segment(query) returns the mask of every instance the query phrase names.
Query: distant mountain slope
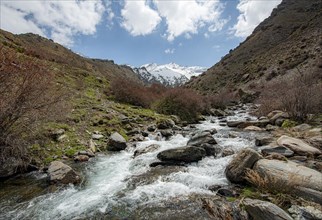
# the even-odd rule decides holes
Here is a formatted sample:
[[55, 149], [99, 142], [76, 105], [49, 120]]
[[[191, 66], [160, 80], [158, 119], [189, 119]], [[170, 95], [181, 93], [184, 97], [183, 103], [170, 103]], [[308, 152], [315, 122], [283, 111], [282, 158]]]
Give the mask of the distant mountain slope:
[[115, 64], [112, 60], [92, 59], [83, 57], [60, 45], [59, 44], [35, 34], [30, 33], [17, 35], [4, 31], [0, 29], [0, 43], [15, 49], [19, 52], [29, 56], [35, 57], [48, 62], [55, 63], [59, 65], [68, 65], [69, 68], [76, 68], [80, 71], [87, 72], [94, 75], [108, 79], [119, 76], [123, 76], [135, 80], [139, 80], [132, 70], [126, 66], [122, 66]]
[[304, 73], [312, 70], [322, 68], [321, 54], [322, 40], [322, 0], [316, 0], [304, 1], [300, 0], [284, 0], [272, 13], [270, 17], [263, 21], [246, 40], [224, 57], [216, 64], [199, 77], [193, 79], [187, 83], [187, 87], [193, 88], [206, 93], [214, 93], [225, 87], [235, 88], [243, 88], [247, 90], [255, 90], [260, 91], [267, 82], [275, 78], [287, 77], [299, 70]]
[[206, 68], [197, 66], [186, 67], [173, 63], [166, 64], [162, 65], [158, 65], [154, 63], [150, 64], [145, 64], [138, 68], [133, 68], [133, 71], [138, 75], [140, 79], [147, 83], [160, 83], [167, 86], [174, 86], [181, 85], [187, 82], [191, 77], [200, 75], [202, 73], [207, 70]]

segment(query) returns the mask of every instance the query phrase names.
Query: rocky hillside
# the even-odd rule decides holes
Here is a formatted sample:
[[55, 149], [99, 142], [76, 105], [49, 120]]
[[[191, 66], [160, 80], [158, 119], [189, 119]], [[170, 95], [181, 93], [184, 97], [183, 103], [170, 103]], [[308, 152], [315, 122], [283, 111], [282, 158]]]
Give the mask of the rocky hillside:
[[322, 20], [322, 2], [319, 0], [306, 1], [292, 0], [284, 0], [277, 8], [273, 10], [272, 14], [258, 26], [248, 38], [236, 48], [232, 50], [216, 64], [198, 78], [194, 78], [186, 85], [206, 93], [212, 93], [216, 92], [224, 87], [243, 88], [251, 90], [261, 90], [263, 85], [272, 80], [283, 77], [288, 77], [298, 71], [298, 69], [302, 72], [309, 72], [318, 69], [320, 72], [322, 67], [321, 55], [322, 39], [321, 40]]
[[145, 64], [138, 68], [133, 68], [133, 70], [138, 76], [141, 80], [148, 84], [155, 83], [160, 83], [166, 86], [175, 86], [182, 85], [188, 81], [192, 77], [197, 76], [206, 71], [206, 68], [197, 66], [193, 66], [189, 67], [183, 66], [173, 63], [166, 64], [162, 65], [158, 65], [155, 63], [150, 64]]

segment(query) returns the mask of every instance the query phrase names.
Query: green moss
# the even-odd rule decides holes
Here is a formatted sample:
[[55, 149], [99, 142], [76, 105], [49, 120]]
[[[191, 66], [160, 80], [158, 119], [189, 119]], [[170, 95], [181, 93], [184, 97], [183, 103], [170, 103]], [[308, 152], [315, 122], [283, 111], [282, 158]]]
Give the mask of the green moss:
[[283, 122], [282, 127], [283, 128], [289, 128], [293, 127], [297, 125], [297, 122], [287, 119]]
[[260, 192], [258, 192], [255, 188], [249, 187], [247, 187], [243, 189], [241, 195], [243, 197], [249, 198], [253, 198], [255, 199], [260, 198]]
[[230, 197], [226, 197], [226, 200], [230, 202], [235, 202], [237, 199], [238, 198]]

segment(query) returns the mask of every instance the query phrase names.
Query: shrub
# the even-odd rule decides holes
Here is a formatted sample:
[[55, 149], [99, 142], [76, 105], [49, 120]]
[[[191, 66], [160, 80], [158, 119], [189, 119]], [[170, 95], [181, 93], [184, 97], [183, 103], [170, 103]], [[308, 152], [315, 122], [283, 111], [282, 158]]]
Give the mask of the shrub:
[[321, 75], [318, 71], [304, 74], [300, 72], [293, 77], [285, 78], [279, 81], [272, 81], [268, 84], [266, 86], [259, 99], [260, 106], [259, 110], [262, 115], [265, 115], [271, 111], [278, 109], [283, 110], [288, 112], [293, 120], [300, 121], [306, 121], [308, 114], [320, 113], [322, 108], [322, 90]]
[[169, 89], [163, 96], [160, 100], [155, 103], [154, 107], [157, 112], [164, 114], [171, 115], [175, 115], [179, 116], [181, 120], [184, 120], [190, 122], [195, 122], [198, 118], [199, 114], [204, 110], [205, 106], [203, 102], [203, 98], [204, 97], [189, 89], [179, 88], [175, 88], [173, 89]]
[[121, 102], [143, 107], [148, 108], [150, 107], [152, 103], [156, 100], [164, 93], [165, 87], [155, 84], [151, 85], [151, 87], [146, 87], [142, 84], [138, 82], [124, 78], [115, 78], [111, 83], [111, 90], [116, 100]]
[[225, 88], [221, 90], [216, 94], [212, 95], [208, 95], [205, 99], [205, 101], [207, 104], [207, 108], [215, 108], [224, 109], [225, 107], [233, 102], [237, 101], [237, 97], [233, 90], [228, 88]]
[[35, 126], [42, 120], [53, 114], [57, 113], [53, 107], [56, 104], [61, 100], [61, 96], [53, 80], [53, 75], [48, 72], [44, 66], [42, 66], [35, 60], [30, 60], [23, 56], [17, 56], [16, 52], [11, 49], [0, 48], [2, 55], [0, 58], [0, 129], [0, 162], [9, 157], [15, 157], [16, 159], [27, 160], [27, 145], [35, 130]]

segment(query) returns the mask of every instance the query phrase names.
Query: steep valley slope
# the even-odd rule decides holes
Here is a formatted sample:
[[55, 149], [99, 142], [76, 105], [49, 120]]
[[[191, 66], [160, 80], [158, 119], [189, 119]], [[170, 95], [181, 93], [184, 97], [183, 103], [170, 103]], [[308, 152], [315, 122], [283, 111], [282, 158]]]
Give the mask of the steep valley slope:
[[277, 8], [273, 10], [272, 14], [258, 26], [248, 38], [236, 48], [232, 50], [217, 63], [199, 77], [191, 79], [186, 85], [188, 87], [196, 89], [204, 93], [215, 93], [224, 88], [242, 88], [246, 90], [257, 91], [261, 91], [267, 82], [289, 77], [299, 72], [305, 73], [314, 71], [321, 72], [322, 64], [321, 50], [322, 48], [322, 2], [319, 0], [306, 1], [296, 0], [284, 0]]

